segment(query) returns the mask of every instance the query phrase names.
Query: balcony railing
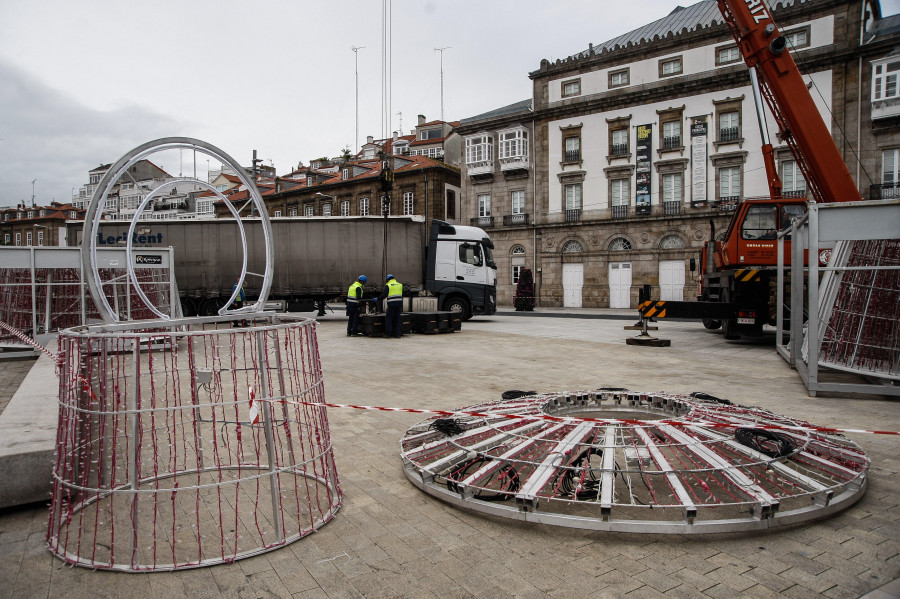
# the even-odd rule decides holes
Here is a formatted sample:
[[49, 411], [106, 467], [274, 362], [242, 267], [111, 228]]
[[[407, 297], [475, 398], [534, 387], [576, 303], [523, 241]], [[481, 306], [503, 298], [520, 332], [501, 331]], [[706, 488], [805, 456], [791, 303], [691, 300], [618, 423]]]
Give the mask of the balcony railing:
[[471, 162], [466, 164], [467, 175], [472, 176], [481, 175], [493, 172], [494, 168], [493, 160], [483, 160], [485, 161]]
[[620, 156], [628, 154], [628, 144], [627, 143], [623, 144], [613, 144], [611, 147], [611, 155], [616, 156]]
[[870, 185], [870, 199], [872, 200], [891, 199], [900, 198], [900, 184], [894, 183], [886, 183], [882, 184]]
[[530, 221], [527, 214], [519, 213], [520, 214], [503, 215], [503, 226], [527, 225]]
[[612, 219], [625, 219], [628, 215], [629, 210], [629, 205], [614, 205], [611, 209]]
[[526, 155], [512, 156], [500, 158], [501, 171], [506, 171], [524, 169], [528, 169], [529, 165], [529, 160], [527, 154]]
[[723, 212], [727, 212], [734, 211], [737, 207], [741, 200], [740, 196], [728, 196], [719, 198], [718, 203], [719, 210]]
[[719, 135], [719, 141], [726, 142], [731, 141], [735, 141], [740, 139], [740, 131], [739, 127], [720, 128]]
[[470, 221], [471, 226], [480, 227], [494, 227], [494, 216], [481, 216], [479, 217], [471, 218]]
[[678, 148], [682, 146], [681, 141], [681, 135], [675, 136], [663, 137], [663, 148], [666, 149]]
[[663, 201], [663, 215], [676, 215], [681, 214], [682, 210], [682, 201]]
[[567, 150], [564, 154], [564, 158], [565, 162], [576, 162], [581, 161], [580, 150]]
[[582, 209], [565, 209], [565, 218], [566, 222], [575, 222], [580, 221]]

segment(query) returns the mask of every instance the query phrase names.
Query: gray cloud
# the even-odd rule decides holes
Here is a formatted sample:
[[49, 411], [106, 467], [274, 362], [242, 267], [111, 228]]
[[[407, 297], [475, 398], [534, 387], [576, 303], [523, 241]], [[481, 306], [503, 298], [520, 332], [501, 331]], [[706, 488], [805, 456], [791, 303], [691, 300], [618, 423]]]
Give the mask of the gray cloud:
[[149, 140], [170, 135], [184, 127], [176, 120], [135, 104], [109, 111], [100, 111], [83, 106], [62, 92], [46, 85], [28, 73], [0, 59], [0, 175], [0, 206], [13, 205], [23, 200], [30, 203], [32, 192], [32, 180], [37, 179], [35, 194], [37, 204], [47, 204], [52, 200], [69, 201], [73, 188], [87, 183], [87, 172], [100, 164], [113, 161], [134, 147]]

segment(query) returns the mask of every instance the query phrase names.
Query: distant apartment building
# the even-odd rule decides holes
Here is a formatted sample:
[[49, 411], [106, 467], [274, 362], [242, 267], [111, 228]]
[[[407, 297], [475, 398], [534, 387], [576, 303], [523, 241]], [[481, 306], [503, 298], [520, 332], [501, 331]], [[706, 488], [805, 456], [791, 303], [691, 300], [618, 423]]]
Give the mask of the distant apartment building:
[[[536, 293], [542, 306], [635, 308], [641, 286], [650, 285], [654, 299], [693, 299], [696, 294], [690, 263], [711, 233], [723, 231], [739, 201], [768, 194], [759, 130], [747, 68], [714, 0], [675, 9], [669, 16], [555, 62], [544, 60], [531, 75], [533, 99], [461, 121], [457, 131], [463, 140], [462, 186], [464, 218], [486, 228], [494, 241], [498, 275], [498, 304], [510, 305], [519, 271], [533, 267]], [[895, 48], [898, 37], [897, 17], [882, 19], [878, 2], [824, 0], [802, 2], [789, 0], [771, 4], [774, 16], [825, 120], [865, 198], [896, 193], [900, 160], [900, 57]], [[806, 183], [786, 144], [778, 138], [773, 117], [767, 114], [769, 133], [775, 147], [777, 167], [787, 195], [806, 196]]]
[[9, 246], [67, 246], [67, 221], [79, 221], [84, 219], [85, 210], [70, 204], [53, 202], [47, 206], [28, 206], [23, 203], [13, 208], [0, 208], [0, 245]]

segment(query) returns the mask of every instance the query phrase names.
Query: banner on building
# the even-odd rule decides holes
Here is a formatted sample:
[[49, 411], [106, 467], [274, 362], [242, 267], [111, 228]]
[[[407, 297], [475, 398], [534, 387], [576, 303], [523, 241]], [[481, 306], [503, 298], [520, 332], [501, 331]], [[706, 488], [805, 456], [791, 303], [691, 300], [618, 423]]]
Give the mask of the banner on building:
[[636, 194], [635, 213], [639, 215], [649, 215], [651, 210], [651, 193], [652, 139], [652, 124], [637, 126], [636, 143], [636, 181], [635, 190]]
[[692, 188], [691, 202], [692, 206], [705, 206], [707, 202], [707, 154], [708, 124], [705, 118], [701, 120], [696, 120], [692, 123], [691, 130]]

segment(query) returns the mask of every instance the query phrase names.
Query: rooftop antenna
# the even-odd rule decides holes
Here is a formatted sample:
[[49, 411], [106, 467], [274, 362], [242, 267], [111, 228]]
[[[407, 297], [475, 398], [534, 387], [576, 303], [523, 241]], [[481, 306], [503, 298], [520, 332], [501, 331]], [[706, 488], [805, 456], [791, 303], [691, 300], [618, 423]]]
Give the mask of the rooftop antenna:
[[354, 143], [354, 149], [358, 154], [359, 150], [359, 120], [358, 97], [358, 50], [365, 48], [366, 47], [360, 47], [352, 46], [351, 49], [354, 53], [355, 57], [355, 75], [356, 97], [356, 129]]
[[443, 47], [439, 48], [434, 48], [434, 51], [440, 52], [440, 71], [441, 93], [441, 121], [444, 121], [444, 107], [443, 72], [443, 52], [452, 47]]
[[36, 207], [35, 206], [35, 185], [37, 178], [32, 181], [33, 190], [31, 202], [32, 202], [32, 208]]

